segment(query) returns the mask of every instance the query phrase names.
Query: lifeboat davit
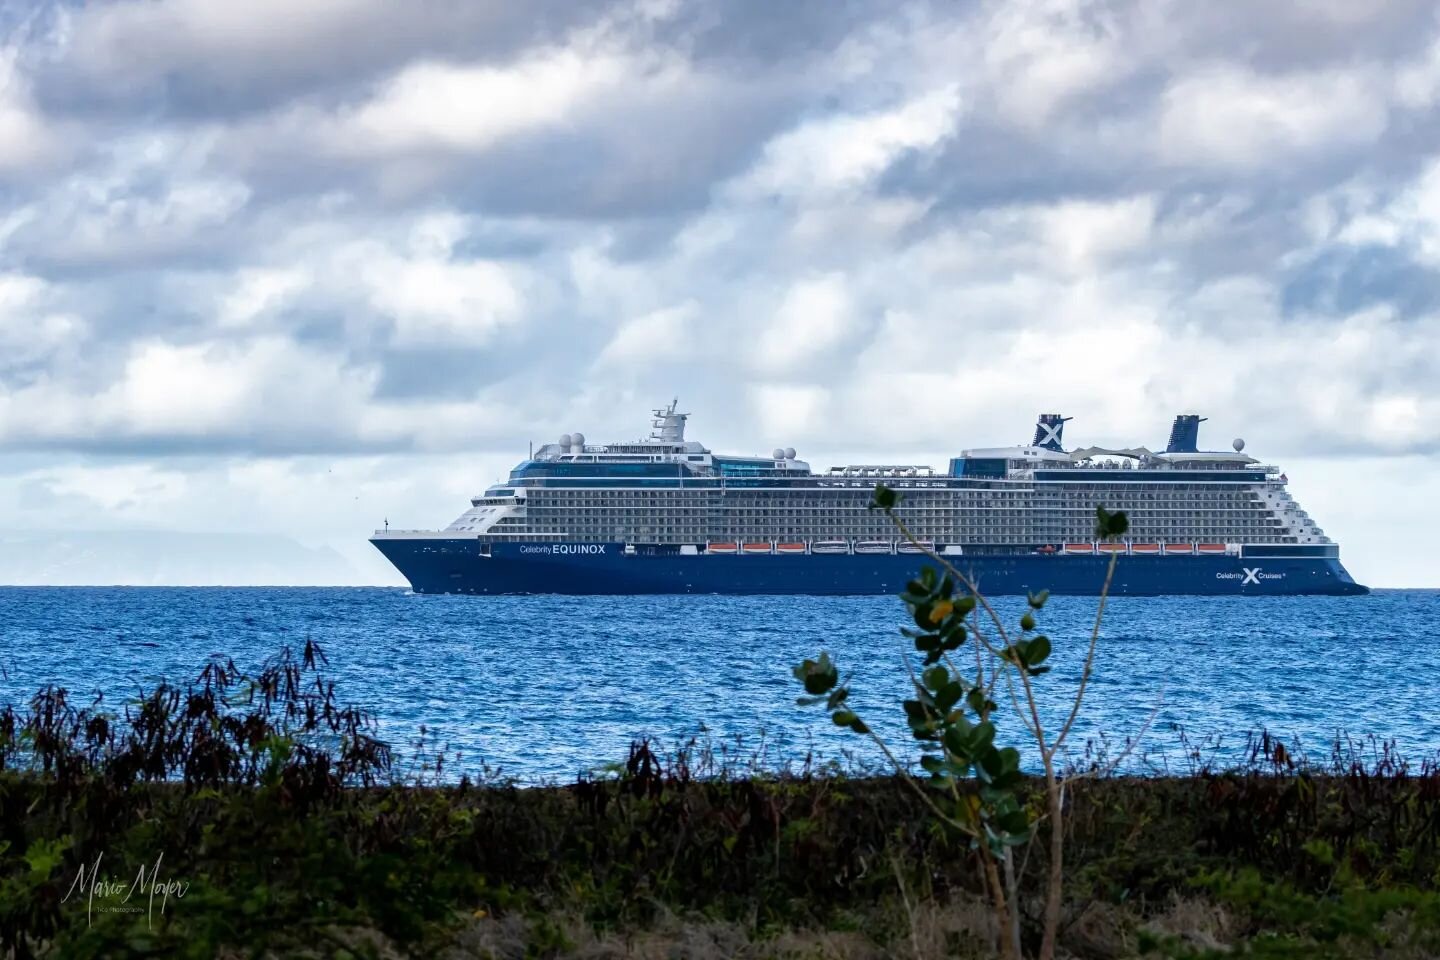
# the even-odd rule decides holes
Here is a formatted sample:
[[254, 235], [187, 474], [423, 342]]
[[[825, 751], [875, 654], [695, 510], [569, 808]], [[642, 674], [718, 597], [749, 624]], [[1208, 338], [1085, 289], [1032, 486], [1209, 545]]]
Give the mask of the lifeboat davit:
[[706, 545], [706, 553], [725, 554], [735, 554], [738, 550], [738, 545], [733, 542], [711, 542]]

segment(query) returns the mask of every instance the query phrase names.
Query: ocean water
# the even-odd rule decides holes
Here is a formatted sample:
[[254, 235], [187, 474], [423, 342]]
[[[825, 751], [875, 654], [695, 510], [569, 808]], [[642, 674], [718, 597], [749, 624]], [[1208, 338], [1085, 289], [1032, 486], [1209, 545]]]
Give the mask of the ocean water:
[[[83, 697], [101, 691], [112, 708], [161, 678], [192, 679], [211, 656], [228, 656], [243, 668], [255, 668], [282, 647], [314, 638], [327, 654], [338, 697], [376, 713], [383, 736], [403, 751], [423, 725], [458, 758], [451, 772], [492, 770], [530, 782], [568, 778], [623, 758], [632, 739], [647, 736], [669, 745], [698, 734], [773, 766], [815, 758], [876, 757], [856, 735], [834, 728], [819, 710], [798, 707], [791, 665], [826, 649], [852, 677], [852, 702], [871, 725], [908, 750], [899, 701], [907, 694], [903, 606], [895, 598], [573, 597], [464, 598], [415, 596], [401, 589], [0, 588], [0, 702], [20, 703], [45, 684], [58, 684]], [[1440, 750], [1440, 591], [1380, 591], [1356, 598], [1123, 598], [1109, 601], [1090, 690], [1072, 742], [1077, 760], [1087, 742], [1116, 751], [1126, 738], [1146, 733], [1126, 763], [1153, 770], [1186, 769], [1178, 728], [1221, 762], [1241, 755], [1247, 733], [1263, 728], [1323, 755], [1338, 732], [1393, 741], [1402, 754], [1418, 760]], [[1042, 611], [1042, 627], [1055, 641], [1054, 671], [1039, 680], [1052, 727], [1077, 679], [1096, 604], [1092, 599], [1056, 598]], [[1011, 623], [1023, 613], [1024, 600], [1002, 599], [996, 604]], [[1007, 720], [999, 737], [1014, 743], [1022, 734]]]

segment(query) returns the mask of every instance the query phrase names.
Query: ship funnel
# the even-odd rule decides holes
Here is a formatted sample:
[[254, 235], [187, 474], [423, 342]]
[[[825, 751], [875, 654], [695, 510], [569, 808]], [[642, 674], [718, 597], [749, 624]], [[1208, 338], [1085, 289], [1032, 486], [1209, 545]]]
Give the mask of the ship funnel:
[[1194, 414], [1183, 414], [1175, 418], [1166, 452], [1171, 453], [1193, 453], [1198, 452], [1198, 440], [1199, 424], [1206, 419]]
[[1032, 445], [1056, 451], [1062, 451], [1062, 435], [1065, 422], [1074, 418], [1064, 417], [1058, 414], [1041, 414], [1037, 422], [1035, 436]]

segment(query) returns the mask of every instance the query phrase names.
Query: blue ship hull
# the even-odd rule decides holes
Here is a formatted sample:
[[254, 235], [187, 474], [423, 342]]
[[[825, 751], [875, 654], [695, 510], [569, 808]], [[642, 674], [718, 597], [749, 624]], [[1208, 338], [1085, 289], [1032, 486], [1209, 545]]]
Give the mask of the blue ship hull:
[[[484, 547], [474, 539], [377, 537], [371, 541], [400, 570], [418, 594], [599, 594], [872, 595], [899, 593], [929, 559], [919, 555], [685, 555], [660, 548], [641, 548], [629, 555], [622, 544], [495, 544]], [[1356, 583], [1336, 557], [1147, 556], [1125, 555], [1118, 559], [1111, 593], [1132, 596], [1185, 595], [1348, 595], [1369, 593], [1367, 588]], [[968, 554], [946, 558], [990, 595], [1011, 595], [1046, 589], [1057, 595], [1099, 595], [1109, 557], [1026, 554], [1010, 555]]]

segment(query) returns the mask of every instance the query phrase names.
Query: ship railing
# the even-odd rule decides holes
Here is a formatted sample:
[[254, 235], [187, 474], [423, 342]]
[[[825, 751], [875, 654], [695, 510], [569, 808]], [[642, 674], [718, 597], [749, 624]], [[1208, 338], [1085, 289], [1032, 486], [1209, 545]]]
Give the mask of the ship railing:
[[405, 529], [392, 527], [376, 529], [373, 534], [374, 537], [383, 538], [393, 538], [398, 537], [415, 538], [454, 539], [470, 535], [467, 531], [423, 529]]

